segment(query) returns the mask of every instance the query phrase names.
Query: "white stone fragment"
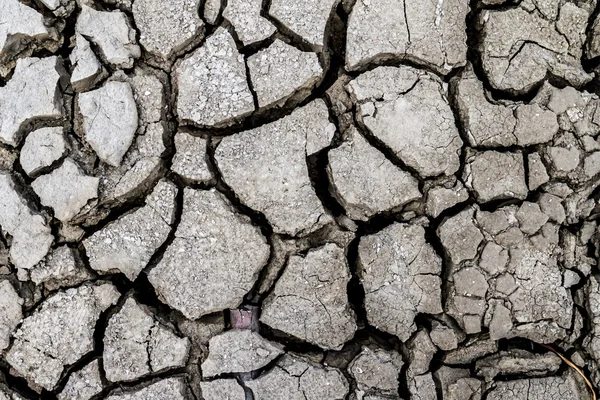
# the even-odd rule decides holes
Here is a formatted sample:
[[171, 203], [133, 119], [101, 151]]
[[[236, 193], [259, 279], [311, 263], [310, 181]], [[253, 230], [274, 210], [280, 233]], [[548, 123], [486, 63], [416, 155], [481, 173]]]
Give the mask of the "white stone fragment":
[[73, 66], [73, 70], [71, 74], [71, 85], [75, 91], [83, 91], [90, 88], [106, 74], [102, 65], [98, 60], [89, 43], [81, 34], [77, 33], [76, 36], [76, 44], [70, 56], [70, 61]]
[[140, 44], [148, 51], [164, 60], [181, 50], [195, 38], [201, 38], [202, 30], [204, 25], [198, 14], [199, 0], [135, 0], [132, 9], [137, 28], [140, 32]]
[[423, 177], [454, 174], [460, 167], [460, 152], [463, 144], [456, 126], [453, 113], [448, 101], [445, 85], [433, 75], [408, 67], [380, 67], [363, 74], [349, 83], [348, 88], [352, 96], [360, 103], [358, 111], [365, 126], [409, 167], [414, 169]]
[[50, 57], [46, 58], [27, 58], [18, 60], [12, 77], [4, 87], [0, 87], [0, 127], [0, 141], [15, 147], [19, 144], [21, 131], [25, 124], [33, 119], [42, 119], [57, 118], [61, 116], [61, 109], [59, 100], [57, 96], [57, 86], [60, 76], [55, 67], [57, 63], [57, 57]]
[[12, 262], [17, 268], [24, 269], [30, 269], [40, 261], [47, 253], [53, 241], [51, 230], [42, 216], [34, 213], [30, 210], [25, 201], [16, 191], [10, 175], [6, 173], [0, 173], [0, 214], [0, 225], [3, 231], [12, 236], [12, 243], [10, 249], [10, 257]]
[[76, 216], [83, 207], [92, 199], [97, 198], [98, 192], [99, 178], [86, 176], [71, 159], [66, 159], [61, 166], [49, 174], [41, 176], [34, 181], [31, 185], [43, 205], [53, 208], [55, 217], [61, 221], [65, 222]]
[[82, 128], [86, 140], [103, 161], [113, 166], [119, 166], [125, 154], [131, 145], [138, 126], [138, 114], [131, 87], [128, 83], [112, 81], [107, 83], [102, 87], [94, 91], [78, 94], [78, 104], [82, 119]]
[[337, 1], [335, 0], [308, 0], [292, 3], [286, 0], [273, 0], [269, 10], [269, 14], [307, 41], [317, 46], [322, 46], [324, 41], [325, 28], [330, 15]]
[[176, 67], [175, 74], [178, 90], [177, 109], [178, 115], [181, 120], [204, 126], [219, 125], [227, 125], [234, 119], [247, 115], [254, 110], [254, 103], [248, 84], [246, 74], [246, 68], [243, 56], [238, 53], [234, 40], [224, 28], [220, 28], [209, 37], [203, 46], [196, 50], [180, 64]]
[[264, 367], [280, 355], [284, 353], [283, 346], [269, 341], [265, 339], [257, 333], [247, 329], [232, 329], [210, 339], [209, 344], [209, 352], [208, 356], [201, 366], [202, 372], [204, 378], [209, 378], [224, 374], [241, 373], [256, 371]]
[[126, 68], [131, 68], [135, 59], [139, 58], [141, 54], [140, 48], [136, 43], [136, 35], [135, 31], [129, 24], [126, 14], [120, 11], [105, 12], [97, 11], [87, 5], [81, 4], [81, 12], [77, 20], [76, 29], [76, 33], [85, 37], [93, 43], [97, 45], [107, 62], [117, 67]]
[[229, 0], [223, 13], [223, 17], [233, 24], [237, 35], [244, 45], [248, 45], [265, 39], [272, 35], [277, 30], [268, 20], [260, 15], [262, 7], [262, 0]]
[[63, 134], [63, 129], [59, 127], [55, 128], [41, 128], [30, 133], [26, 138], [20, 154], [20, 163], [24, 171], [30, 176], [37, 174], [42, 169], [50, 166], [64, 155], [66, 151], [66, 146]]
[[306, 97], [320, 79], [323, 71], [320, 65], [316, 53], [304, 52], [276, 38], [272, 45], [267, 48], [256, 53], [248, 58], [248, 66], [252, 83], [258, 99], [259, 106], [264, 107], [279, 100], [284, 99], [298, 91], [303, 90]]
[[100, 373], [98, 360], [94, 360], [78, 371], [71, 375], [65, 387], [58, 396], [58, 400], [88, 400], [97, 394], [101, 392], [103, 388]]
[[23, 301], [18, 294], [12, 285], [8, 280], [2, 280], [0, 283], [0, 352], [9, 347], [11, 335], [18, 325], [22, 318], [22, 309]]

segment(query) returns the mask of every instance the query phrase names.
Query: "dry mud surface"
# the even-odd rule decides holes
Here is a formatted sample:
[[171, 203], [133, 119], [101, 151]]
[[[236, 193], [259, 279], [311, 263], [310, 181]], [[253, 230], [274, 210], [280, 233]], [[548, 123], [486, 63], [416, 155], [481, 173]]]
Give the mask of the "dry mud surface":
[[[589, 400], [592, 393], [573, 366], [578, 366], [596, 388], [600, 387], [600, 229], [600, 4], [587, 0], [0, 0], [0, 400], [280, 400]], [[555, 352], [572, 361], [570, 367]]]

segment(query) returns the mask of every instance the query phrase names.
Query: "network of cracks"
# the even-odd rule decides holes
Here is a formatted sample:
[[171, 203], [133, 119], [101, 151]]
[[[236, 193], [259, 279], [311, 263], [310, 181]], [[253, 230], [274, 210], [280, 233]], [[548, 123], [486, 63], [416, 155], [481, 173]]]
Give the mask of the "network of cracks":
[[600, 9], [595, 0], [306, 0], [300, 3], [281, 0], [0, 0], [0, 400], [32, 399], [357, 400], [409, 399], [480, 400], [592, 399], [600, 381], [600, 274], [596, 266], [600, 250], [600, 90], [597, 66], [600, 55]]

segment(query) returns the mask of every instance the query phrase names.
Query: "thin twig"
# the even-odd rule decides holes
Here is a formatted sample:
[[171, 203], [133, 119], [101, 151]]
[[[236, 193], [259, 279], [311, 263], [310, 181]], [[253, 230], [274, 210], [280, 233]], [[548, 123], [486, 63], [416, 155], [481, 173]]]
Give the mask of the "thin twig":
[[592, 384], [581, 370], [579, 367], [578, 367], [572, 362], [561, 354], [556, 350], [550, 346], [545, 344], [540, 344], [544, 347], [555, 353], [557, 356], [561, 358], [563, 362], [564, 362], [570, 367], [573, 369], [582, 377], [589, 388], [592, 394], [592, 400], [597, 400], [597, 397], [594, 389]]

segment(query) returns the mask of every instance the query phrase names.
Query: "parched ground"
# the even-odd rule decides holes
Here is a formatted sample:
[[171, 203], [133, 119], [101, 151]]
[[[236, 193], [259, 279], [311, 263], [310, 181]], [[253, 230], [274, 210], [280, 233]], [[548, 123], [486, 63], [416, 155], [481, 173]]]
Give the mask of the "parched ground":
[[590, 400], [593, 396], [582, 375], [600, 388], [600, 229], [600, 4], [589, 0], [0, 0], [0, 400]]

